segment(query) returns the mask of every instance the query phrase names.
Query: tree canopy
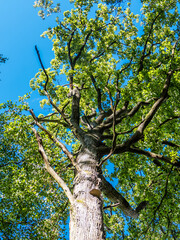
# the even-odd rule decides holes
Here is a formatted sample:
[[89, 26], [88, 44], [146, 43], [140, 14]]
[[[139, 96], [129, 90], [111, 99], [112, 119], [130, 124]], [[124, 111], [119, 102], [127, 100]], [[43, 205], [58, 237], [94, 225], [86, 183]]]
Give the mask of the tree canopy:
[[40, 50], [36, 46], [36, 52], [42, 68], [30, 82], [32, 91], [38, 91], [42, 98], [40, 102], [43, 112], [34, 112], [28, 104], [29, 93], [20, 98], [18, 103], [8, 102], [1, 104], [0, 127], [0, 168], [1, 172], [0, 203], [0, 226], [4, 239], [68, 239], [69, 201], [64, 191], [46, 170], [41, 156], [38, 151], [37, 135], [41, 137], [44, 149], [49, 159], [48, 163], [72, 191], [74, 178], [75, 158], [82, 147], [87, 145], [86, 137], [92, 138], [100, 157], [98, 163], [104, 177], [110, 181], [113, 186], [130, 204], [135, 209], [139, 203], [143, 202], [147, 204], [138, 217], [134, 219], [125, 215], [123, 209], [103, 195], [104, 207], [104, 221], [108, 239], [176, 239], [180, 237], [178, 220], [179, 212], [179, 191], [178, 187], [180, 162], [179, 155], [180, 142], [179, 138], [180, 132], [179, 124], [180, 114], [180, 36], [179, 0], [147, 0], [141, 1], [141, 11], [139, 15], [133, 13], [133, 1], [101, 0], [71, 0], [71, 10], [61, 13], [60, 9], [63, 2], [38, 0], [34, 5], [41, 8], [39, 15], [43, 18], [52, 13], [56, 14], [56, 25], [43, 33], [42, 37], [48, 37], [53, 43], [54, 58], [51, 62], [49, 68], [45, 69], [41, 61]]

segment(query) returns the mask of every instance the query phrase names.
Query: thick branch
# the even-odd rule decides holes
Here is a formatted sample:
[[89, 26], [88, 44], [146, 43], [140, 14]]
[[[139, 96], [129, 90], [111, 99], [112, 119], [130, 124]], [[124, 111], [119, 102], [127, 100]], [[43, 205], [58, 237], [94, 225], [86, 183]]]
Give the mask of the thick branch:
[[76, 87], [71, 91], [72, 99], [72, 108], [71, 121], [72, 125], [76, 128], [79, 128], [80, 114], [79, 105], [80, 101], [80, 97], [81, 97], [79, 89]]
[[[74, 69], [74, 67], [71, 55], [71, 47], [70, 47], [75, 31], [75, 29], [71, 34], [71, 36], [67, 46], [68, 46], [68, 56], [70, 63], [72, 69]], [[72, 83], [71, 82], [71, 84], [72, 84]]]
[[145, 129], [151, 121], [154, 116], [162, 104], [168, 97], [168, 91], [170, 83], [171, 78], [173, 74], [173, 71], [169, 71], [171, 72], [167, 73], [167, 77], [166, 81], [162, 90], [161, 97], [158, 99], [156, 101], [153, 105], [150, 110], [146, 116], [144, 120], [139, 126], [137, 130], [131, 137], [128, 141], [125, 142], [126, 147], [128, 147], [135, 143], [141, 139], [143, 135], [143, 133]]
[[[131, 117], [135, 115], [137, 113], [141, 106], [145, 106], [150, 104], [151, 101], [155, 100], [155, 98], [152, 98], [146, 101], [142, 101], [137, 103], [131, 110], [127, 110], [127, 109], [129, 102], [127, 101], [122, 108], [122, 109], [116, 111], [116, 122], [115, 120], [116, 125], [120, 123], [123, 119], [127, 117]], [[99, 127], [102, 131], [109, 128], [113, 126], [113, 111], [109, 112], [111, 113], [106, 119]], [[143, 122], [143, 121], [138, 125], [139, 127]]]
[[110, 200], [113, 202], [118, 203], [118, 207], [122, 210], [124, 214], [133, 218], [138, 218], [140, 211], [144, 209], [146, 206], [148, 202], [146, 201], [141, 202], [135, 210], [132, 209], [132, 208], [124, 197], [118, 192], [117, 191], [102, 175], [102, 191], [105, 196]]
[[72, 205], [74, 201], [74, 200], [73, 196], [70, 190], [66, 184], [60, 176], [59, 178], [59, 176], [50, 165], [48, 159], [48, 158], [44, 150], [42, 140], [40, 136], [37, 132], [35, 128], [32, 128], [33, 131], [36, 137], [38, 143], [39, 149], [39, 151], [43, 159], [44, 159], [45, 167], [51, 176], [54, 178], [64, 191], [69, 200]]
[[128, 116], [132, 117], [133, 116], [137, 113], [141, 106], [145, 106], [149, 105], [151, 101], [155, 100], [155, 98], [152, 98], [146, 101], [143, 101], [139, 102], [129, 111]]
[[161, 143], [167, 145], [168, 145], [172, 147], [180, 148], [180, 145], [178, 145], [169, 141], [166, 140]]
[[177, 167], [180, 167], [180, 163], [179, 161], [173, 162], [172, 162], [171, 158], [158, 154], [145, 150], [140, 149], [138, 148], [132, 147], [130, 148], [126, 151], [130, 152], [143, 155], [148, 157], [163, 161]]
[[[114, 114], [112, 110], [111, 109], [108, 113], [107, 117], [97, 128], [102, 131], [103, 131], [113, 126], [113, 124]], [[130, 102], [125, 102], [124, 106], [120, 109], [115, 112], [115, 124], [117, 124], [121, 122], [123, 118], [127, 117], [126, 116], [128, 104]], [[102, 115], [102, 120], [104, 119], [105, 115]]]

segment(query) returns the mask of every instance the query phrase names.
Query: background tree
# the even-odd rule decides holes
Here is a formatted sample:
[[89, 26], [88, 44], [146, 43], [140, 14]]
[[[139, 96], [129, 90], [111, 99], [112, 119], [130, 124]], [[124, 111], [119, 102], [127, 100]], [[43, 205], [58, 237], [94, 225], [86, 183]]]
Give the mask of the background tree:
[[[72, 9], [63, 13], [64, 17], [56, 17], [57, 25], [43, 33], [52, 40], [55, 57], [51, 62], [51, 68], [44, 68], [38, 48], [35, 49], [42, 68], [31, 81], [31, 87], [42, 95], [41, 107], [48, 105], [50, 110], [38, 115], [26, 104], [29, 94], [20, 99], [20, 105], [9, 102], [1, 105], [2, 111], [0, 120], [2, 124], [1, 135], [1, 167], [2, 171], [1, 200], [1, 225], [3, 237], [9, 239], [68, 239], [64, 232], [70, 211], [70, 239], [105, 239], [105, 231], [108, 239], [178, 239], [178, 207], [179, 195], [178, 191], [179, 171], [179, 128], [180, 108], [179, 104], [180, 92], [179, 17], [178, 0], [142, 1], [141, 17], [132, 13], [130, 2], [85, 0], [74, 0], [72, 4]], [[46, 13], [59, 12], [59, 5], [53, 7], [53, 1], [39, 1], [34, 4], [41, 7], [40, 15], [44, 18]], [[61, 74], [67, 78], [65, 82], [58, 78]], [[29, 110], [31, 116], [27, 115], [24, 110]], [[46, 169], [44, 171], [42, 157]]]
[[2, 54], [0, 54], [0, 55], [0, 63], [5, 63], [7, 59], [5, 56], [4, 58]]

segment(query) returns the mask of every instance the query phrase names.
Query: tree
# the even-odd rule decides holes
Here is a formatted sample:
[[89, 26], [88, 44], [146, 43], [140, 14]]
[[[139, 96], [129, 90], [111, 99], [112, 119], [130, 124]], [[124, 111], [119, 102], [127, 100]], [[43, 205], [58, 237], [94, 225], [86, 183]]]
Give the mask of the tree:
[[5, 56], [4, 58], [2, 54], [0, 54], [0, 55], [0, 63], [5, 63], [7, 59]]
[[[50, 110], [38, 115], [27, 105], [29, 95], [20, 98], [20, 104], [8, 102], [0, 106], [4, 110], [1, 114], [1, 157], [2, 181], [0, 206], [2, 211], [1, 224], [5, 239], [68, 239], [63, 233], [70, 218], [70, 239], [92, 240], [99, 239], [121, 239], [178, 239], [178, 203], [179, 199], [178, 188], [180, 160], [179, 155], [180, 82], [180, 67], [179, 7], [177, 0], [142, 1], [142, 9], [140, 18], [131, 11], [131, 3], [119, 1], [73, 0], [71, 11], [65, 11], [62, 16], [56, 18], [57, 25], [43, 33], [52, 40], [55, 57], [51, 62], [51, 67], [45, 70], [37, 45], [35, 49], [42, 68], [31, 81], [31, 87], [42, 95], [41, 107], [48, 105]], [[46, 13], [59, 12], [59, 5], [53, 7], [53, 2], [38, 0], [35, 5], [42, 7], [40, 14], [44, 19]], [[65, 82], [58, 77], [66, 76]], [[30, 111], [30, 115], [23, 111]], [[42, 159], [46, 170], [44, 170]]]

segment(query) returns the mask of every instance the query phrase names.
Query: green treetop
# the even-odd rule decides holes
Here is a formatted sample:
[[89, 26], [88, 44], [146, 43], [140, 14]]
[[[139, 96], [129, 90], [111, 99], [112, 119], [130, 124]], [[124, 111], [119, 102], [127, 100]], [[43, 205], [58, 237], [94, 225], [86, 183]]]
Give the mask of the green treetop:
[[[178, 203], [179, 199], [178, 188], [180, 160], [179, 155], [180, 142], [179, 138], [180, 130], [179, 126], [180, 110], [180, 51], [179, 1], [173, 0], [150, 0], [141, 1], [141, 11], [139, 15], [133, 13], [133, 5], [137, 1], [131, 1], [76, 0], [70, 0], [72, 9], [61, 13], [59, 8], [64, 5], [62, 1], [56, 5], [56, 1], [46, 1], [40, 0], [35, 2], [35, 7], [41, 7], [39, 14], [44, 18], [51, 13], [56, 12], [56, 26], [47, 30], [42, 36], [47, 37], [53, 42], [54, 57], [48, 69], [44, 69], [39, 50], [36, 46], [36, 52], [42, 68], [30, 82], [33, 91], [37, 90], [42, 97], [40, 104], [43, 112], [36, 114], [27, 103], [30, 95], [20, 98], [20, 104], [9, 102], [1, 105], [2, 110], [0, 117], [1, 124], [0, 137], [2, 143], [0, 148], [2, 183], [0, 191], [1, 225], [3, 237], [9, 239], [69, 239], [66, 235], [69, 212], [75, 201], [73, 190], [77, 183], [77, 176], [82, 172], [82, 167], [78, 161], [80, 154], [88, 151], [95, 154], [97, 171], [101, 183], [98, 187], [99, 197], [103, 203], [103, 213], [104, 225], [107, 239], [178, 239]], [[48, 105], [49, 112], [43, 108]]]

